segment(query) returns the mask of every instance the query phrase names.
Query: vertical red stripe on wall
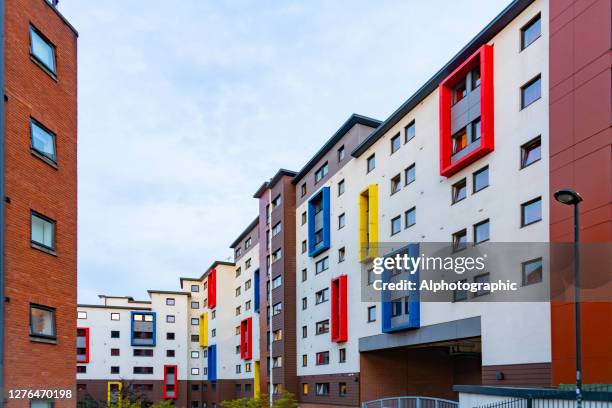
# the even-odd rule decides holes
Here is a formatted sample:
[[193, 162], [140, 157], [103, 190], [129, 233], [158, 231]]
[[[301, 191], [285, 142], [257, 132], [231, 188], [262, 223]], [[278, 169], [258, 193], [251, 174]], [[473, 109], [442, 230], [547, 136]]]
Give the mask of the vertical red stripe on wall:
[[[164, 365], [164, 369], [163, 390], [163, 399], [178, 399], [178, 372], [177, 365]], [[174, 372], [174, 383], [169, 385], [173, 385], [173, 395], [169, 396], [168, 393], [168, 387], [167, 376], [169, 368], [173, 368]]]
[[248, 317], [248, 318], [241, 321], [240, 332], [241, 337], [241, 341], [240, 348], [241, 358], [245, 360], [250, 360], [252, 357], [252, 317]]
[[[85, 359], [83, 360], [77, 360], [78, 363], [89, 363], [90, 355], [89, 343], [90, 329], [88, 328], [77, 328], [77, 338], [80, 337], [85, 337]], [[80, 330], [84, 332], [84, 336], [79, 336], [79, 335]]]
[[333, 342], [344, 342], [348, 340], [348, 312], [347, 285], [347, 275], [342, 275], [333, 279], [331, 283], [331, 337]]
[[208, 306], [211, 310], [216, 307], [216, 269], [212, 269], [209, 274], [207, 282], [207, 298]]

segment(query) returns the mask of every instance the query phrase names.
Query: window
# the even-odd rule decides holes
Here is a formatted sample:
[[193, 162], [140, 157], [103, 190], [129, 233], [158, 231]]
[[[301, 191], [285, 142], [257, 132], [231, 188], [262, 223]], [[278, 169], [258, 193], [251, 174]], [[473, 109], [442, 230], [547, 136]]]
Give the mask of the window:
[[541, 78], [538, 74], [538, 76], [530, 81], [526, 84], [521, 87], [521, 108], [525, 108], [530, 105], [541, 97]]
[[241, 269], [242, 268], [238, 267], [235, 272], [235, 277], [239, 277], [241, 274]]
[[302, 383], [302, 394], [304, 395], [308, 395], [309, 391], [309, 384], [307, 383]]
[[316, 395], [321, 396], [325, 396], [329, 395], [330, 389], [329, 383], [316, 383]]
[[281, 259], [282, 255], [282, 251], [280, 248], [273, 252], [272, 257], [272, 261], [273, 263]]
[[339, 363], [345, 363], [346, 361], [346, 348], [340, 348], [339, 351]]
[[133, 349], [133, 356], [138, 357], [153, 357], [153, 349]]
[[473, 226], [474, 230], [474, 243], [476, 244], [490, 240], [490, 227], [489, 220], [487, 219]]
[[31, 242], [48, 249], [55, 250], [55, 221], [33, 211], [31, 211]]
[[87, 366], [77, 366], [77, 373], [86, 373], [86, 370]]
[[452, 103], [455, 104], [457, 103], [467, 96], [466, 79], [467, 78], [464, 78], [453, 88], [452, 93]]
[[391, 315], [392, 317], [396, 317], [401, 315], [402, 313], [402, 300], [400, 297], [399, 299], [395, 299], [391, 301], [392, 312]]
[[252, 283], [251, 279], [248, 279], [245, 283], [245, 291], [250, 289], [252, 285]]
[[337, 150], [337, 154], [338, 162], [342, 161], [345, 157], [345, 150], [344, 146], [342, 146]]
[[338, 250], [338, 261], [339, 263], [344, 261], [345, 259], [346, 252], [345, 247], [343, 247]]
[[44, 338], [54, 340], [56, 339], [56, 329], [55, 308], [32, 304], [30, 304], [30, 336], [40, 338]]
[[198, 326], [199, 324], [199, 318], [191, 318], [191, 325], [194, 326]]
[[455, 133], [452, 137], [452, 154], [454, 155], [458, 153], [462, 150], [467, 146], [467, 135], [466, 128], [464, 128]]
[[307, 338], [307, 326], [302, 326], [302, 338]]
[[282, 310], [282, 303], [280, 302], [273, 305], [272, 312], [273, 316], [280, 314]]
[[273, 209], [281, 205], [282, 202], [281, 195], [279, 194], [272, 200], [271, 204]]
[[238, 287], [237, 286], [235, 290], [235, 294], [236, 298], [238, 296], [240, 296], [241, 292], [241, 287], [239, 286]]
[[413, 207], [405, 212], [405, 228], [408, 228], [416, 224], [416, 207]]
[[111, 313], [110, 316], [111, 321], [119, 321], [120, 319], [120, 313]]
[[170, 306], [174, 306], [175, 304], [175, 299], [173, 298], [166, 298], [166, 305]]
[[273, 341], [278, 341], [282, 340], [282, 330], [280, 329], [273, 331], [272, 336], [273, 334]]
[[521, 51], [527, 47], [541, 36], [541, 17], [538, 13], [538, 15], [525, 25], [521, 30]]
[[166, 322], [169, 323], [175, 323], [175, 316], [173, 315], [167, 315], [166, 318]]
[[405, 185], [408, 185], [415, 181], [416, 175], [416, 166], [414, 163], [404, 170], [405, 176]]
[[542, 220], [542, 214], [541, 197], [532, 200], [525, 203], [521, 204], [521, 226], [526, 226]]
[[474, 142], [481, 139], [481, 123], [480, 119], [475, 119], [470, 125], [472, 128], [471, 142]]
[[466, 180], [464, 177], [463, 179], [459, 181], [452, 186], [452, 204], [454, 204], [466, 198], [467, 193]]
[[317, 183], [321, 181], [328, 173], [329, 169], [328, 163], [326, 161], [315, 173], [315, 183]]
[[110, 355], [113, 356], [120, 356], [120, 349], [116, 348], [111, 348], [110, 351]]
[[401, 174], [397, 174], [396, 176], [392, 177], [390, 181], [391, 189], [391, 195], [395, 194], [401, 190]]
[[191, 285], [191, 292], [199, 292], [199, 286], [197, 285]]
[[489, 167], [487, 166], [473, 173], [473, 194], [489, 186]]
[[191, 358], [194, 359], [198, 359], [199, 357], [199, 351], [191, 351]]
[[111, 338], [120, 338], [120, 332], [118, 331], [113, 330], [112, 332], [111, 330]]
[[235, 314], [236, 316], [240, 315], [241, 311], [241, 306], [237, 306], [235, 309]]
[[304, 197], [306, 195], [307, 191], [306, 183], [303, 183], [301, 186], [301, 197]]
[[316, 365], [325, 365], [329, 364], [329, 351], [325, 351], [323, 352], [317, 352], [316, 355]]
[[302, 214], [302, 225], [306, 224], [307, 220], [307, 214], [308, 213], [304, 212]]
[[453, 251], [461, 251], [461, 250], [466, 248], [467, 246], [467, 231], [463, 229], [463, 230], [454, 233], [453, 236]]
[[524, 168], [540, 160], [541, 158], [541, 139], [539, 135], [538, 137], [528, 142], [521, 146], [521, 168]]
[[[474, 282], [477, 283], [489, 283], [490, 281], [490, 275], [489, 273], [485, 273], [474, 277]], [[490, 291], [488, 290], [480, 289], [475, 292], [473, 296], [476, 297], [488, 294]]]
[[396, 153], [394, 152], [398, 151], [401, 146], [400, 134], [399, 133], [392, 138], [391, 139], [391, 154]]
[[55, 77], [56, 71], [56, 65], [55, 46], [47, 39], [34, 27], [30, 25], [30, 53], [33, 58]]
[[479, 87], [481, 83], [481, 73], [480, 66], [475, 67], [471, 72], [471, 76], [472, 90], [473, 90]]
[[166, 339], [169, 340], [174, 340], [175, 338], [175, 334], [172, 332], [167, 332], [166, 335]]
[[307, 269], [303, 269], [302, 272], [302, 282], [306, 281], [307, 279]]
[[338, 196], [342, 195], [345, 191], [345, 181], [344, 179], [339, 182], [338, 183]]
[[368, 285], [372, 285], [376, 279], [376, 275], [374, 272], [373, 268], [371, 268], [367, 270], [367, 283]]
[[199, 335], [196, 335], [192, 334], [191, 337], [191, 342], [199, 342]]
[[282, 275], [280, 275], [276, 277], [272, 280], [272, 289], [274, 289], [280, 287], [282, 284]]
[[[468, 296], [468, 291], [464, 289], [457, 289], [453, 291], [453, 301], [456, 302], [460, 301], [467, 300]], [[465, 280], [461, 280], [457, 282], [459, 283], [467, 283], [467, 280], [463, 279]]]
[[305, 253], [307, 250], [307, 241], [305, 240], [302, 241], [301, 249], [301, 253]]
[[317, 322], [316, 323], [316, 335], [324, 334], [329, 332], [329, 320], [325, 320]]
[[247, 311], [251, 309], [251, 300], [249, 300], [245, 302], [245, 310]]
[[308, 356], [307, 354], [303, 354], [302, 357], [302, 366], [305, 367], [307, 366], [308, 362]]
[[[250, 362], [246, 362], [245, 365], [245, 372], [247, 372], [247, 373], [252, 371], [252, 367]], [[247, 391], [247, 386], [251, 384], [245, 384], [245, 391]]]
[[33, 119], [31, 119], [30, 123], [31, 143], [31, 147], [35, 152], [56, 163], [56, 138], [55, 134]]
[[316, 262], [315, 267], [315, 273], [318, 274], [328, 269], [329, 267], [329, 258], [327, 257], [324, 258]]
[[[235, 366], [235, 373], [239, 374], [240, 372], [241, 374], [241, 365], [239, 364]], [[237, 385], [239, 385], [238, 383]]]
[[315, 297], [316, 302], [314, 303], [319, 304], [325, 302], [329, 300], [329, 288], [326, 288], [316, 292]]
[[522, 285], [525, 286], [536, 283], [542, 282], [542, 276], [543, 272], [542, 265], [542, 258], [539, 258], [528, 261], [522, 263]]
[[338, 382], [339, 389], [338, 387], [339, 396], [342, 397], [346, 396], [347, 394], [347, 384], [344, 382], [340, 382], [339, 384]]
[[306, 310], [307, 308], [307, 299], [308, 298], [304, 297], [302, 299], [302, 310]]
[[153, 374], [153, 367], [144, 367], [136, 366], [134, 367], [133, 368], [133, 373], [136, 374]]
[[273, 237], [279, 234], [281, 231], [282, 225], [281, 227], [281, 222], [279, 222], [275, 224], [272, 229], [272, 235]]
[[411, 121], [405, 128], [405, 143], [406, 143], [411, 140], [416, 136], [416, 126], [415, 121]]
[[212, 329], [211, 332], [211, 337], [216, 337], [216, 329]]
[[376, 320], [376, 306], [371, 306], [367, 308], [368, 316], [368, 322], [375, 322]]
[[273, 368], [277, 368], [282, 367], [282, 357], [278, 356], [272, 358], [272, 366]]
[[235, 258], [237, 258], [241, 256], [242, 255], [242, 251], [241, 247], [237, 247], [235, 250]]
[[251, 237], [249, 237], [245, 242], [244, 247], [245, 245], [245, 249], [247, 249], [251, 247], [252, 241]]
[[197, 301], [192, 301], [191, 304], [191, 309], [199, 309], [199, 302]]
[[376, 165], [375, 154], [372, 154], [367, 160], [367, 173], [368, 173], [375, 169]]
[[402, 216], [398, 215], [391, 220], [391, 235], [394, 235], [400, 232], [401, 230], [401, 217]]
[[191, 369], [191, 375], [199, 375], [199, 368], [194, 368], [196, 367], [192, 368]]
[[78, 319], [87, 319], [87, 312], [82, 311], [78, 311], [77, 316]]
[[342, 229], [346, 224], [346, 217], [345, 213], [343, 213], [338, 216], [338, 229]]

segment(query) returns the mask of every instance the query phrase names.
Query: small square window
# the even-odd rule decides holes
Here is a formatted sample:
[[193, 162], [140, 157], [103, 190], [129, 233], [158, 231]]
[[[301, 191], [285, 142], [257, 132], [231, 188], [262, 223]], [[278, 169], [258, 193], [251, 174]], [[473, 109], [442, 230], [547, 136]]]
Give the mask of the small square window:
[[521, 87], [521, 109], [525, 108], [541, 98], [541, 78], [538, 74], [538, 76], [530, 81], [526, 84]]
[[47, 70], [54, 78], [56, 74], [56, 65], [55, 46], [34, 27], [30, 25], [30, 52], [31, 56]]
[[375, 155], [373, 153], [367, 160], [367, 173], [368, 173], [375, 169], [376, 165]]
[[83, 311], [78, 311], [77, 316], [78, 319], [87, 319], [87, 312]]
[[120, 338], [120, 331], [116, 331], [115, 330], [111, 331], [111, 338]]
[[408, 228], [416, 224], [416, 207], [413, 207], [405, 212], [405, 228]]
[[415, 181], [416, 177], [416, 166], [414, 163], [404, 170], [405, 180], [405, 185], [408, 185]]
[[191, 375], [199, 375], [199, 368], [191, 368]]
[[466, 180], [464, 177], [463, 179], [459, 181], [452, 186], [452, 204], [454, 204], [465, 199], [467, 195]]
[[486, 220], [474, 225], [474, 244], [476, 244], [490, 240], [490, 225], [489, 220]]
[[199, 357], [199, 351], [191, 351], [191, 358], [194, 359], [198, 359]]
[[487, 166], [473, 173], [473, 194], [489, 186], [489, 167]]
[[391, 140], [391, 154], [392, 154], [399, 150], [401, 146], [400, 134], [398, 132], [398, 134], [394, 136]]
[[528, 142], [521, 146], [521, 168], [524, 168], [540, 160], [541, 158], [541, 139], [539, 135], [538, 137]]
[[87, 371], [87, 366], [79, 366], [75, 367], [77, 368], [77, 373], [86, 373]]
[[411, 140], [416, 136], [416, 126], [415, 121], [410, 122], [405, 128], [405, 141], [406, 143]]
[[55, 250], [55, 221], [31, 210], [31, 242], [48, 249]]
[[120, 313], [111, 313], [110, 318], [113, 321], [119, 321], [120, 319]]
[[[464, 289], [457, 289], [453, 291], [453, 301], [455, 302], [467, 300], [468, 296], [468, 291]], [[456, 283], [462, 284], [463, 283], [467, 283], [467, 280], [461, 280]]]
[[166, 333], [166, 339], [169, 340], [174, 340], [175, 338], [175, 333], [171, 332], [167, 332], [169, 333]]
[[111, 348], [110, 351], [110, 355], [113, 356], [120, 356], [120, 349], [116, 348]]
[[110, 369], [111, 374], [119, 374], [120, 372], [120, 367], [118, 366], [111, 366], [111, 371]]
[[542, 258], [539, 258], [528, 261], [522, 263], [522, 285], [525, 286], [530, 285], [536, 283], [542, 282], [543, 272], [542, 262]]
[[175, 299], [173, 298], [166, 298], [166, 305], [170, 306], [174, 306], [175, 304]]
[[56, 138], [55, 134], [33, 119], [31, 119], [30, 123], [31, 143], [31, 147], [34, 151], [55, 163], [56, 163]]
[[191, 292], [199, 292], [199, 285], [191, 285]]
[[173, 315], [167, 315], [166, 318], [166, 322], [169, 323], [175, 323], [175, 316]]
[[541, 197], [532, 200], [525, 203], [521, 204], [521, 226], [527, 226], [534, 223], [538, 222], [542, 220], [542, 212]]
[[191, 325], [194, 326], [199, 326], [199, 318], [191, 318]]
[[394, 235], [400, 232], [401, 230], [401, 216], [398, 215], [391, 220], [391, 235]]
[[30, 304], [30, 336], [55, 340], [56, 338], [56, 327], [55, 308], [32, 304]]
[[539, 14], [529, 22], [523, 27], [521, 29], [521, 51], [527, 47], [538, 39], [541, 35], [541, 17]]

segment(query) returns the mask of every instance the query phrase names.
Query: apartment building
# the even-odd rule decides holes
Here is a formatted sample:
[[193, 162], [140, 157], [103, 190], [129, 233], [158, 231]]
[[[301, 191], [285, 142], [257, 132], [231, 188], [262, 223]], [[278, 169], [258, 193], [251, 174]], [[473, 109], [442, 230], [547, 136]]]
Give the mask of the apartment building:
[[[25, 400], [16, 398], [8, 391], [19, 389], [63, 389], [61, 397], [54, 400], [56, 408], [74, 406], [74, 398], [69, 398], [76, 392], [73, 361], [66, 356], [73, 356], [76, 338], [77, 176], [77, 63], [76, 58], [77, 32], [60, 13], [54, 3], [42, 0], [7, 0], [1, 2], [0, 30], [2, 34], [0, 76], [3, 103], [0, 107], [0, 160], [2, 198], [0, 212], [0, 245], [3, 251], [0, 266], [1, 326], [3, 330], [0, 346], [0, 386], [3, 390], [4, 407], [23, 406]], [[54, 398], [31, 400], [31, 407], [51, 407]]]

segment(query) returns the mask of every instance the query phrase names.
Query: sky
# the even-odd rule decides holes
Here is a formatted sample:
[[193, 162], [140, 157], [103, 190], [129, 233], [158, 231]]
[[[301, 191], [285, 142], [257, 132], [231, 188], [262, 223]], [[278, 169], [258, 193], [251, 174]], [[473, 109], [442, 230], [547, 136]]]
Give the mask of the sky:
[[252, 194], [281, 167], [298, 171], [353, 112], [384, 120], [438, 70], [508, 4], [509, 0], [348, 1], [188, 0], [171, 1], [141, 0], [60, 0], [59, 11], [78, 29], [78, 299], [80, 303], [98, 303], [99, 294], [129, 296], [147, 300], [147, 289], [179, 290], [179, 277], [200, 276], [214, 260], [227, 260], [232, 255], [229, 245], [256, 216], [258, 206]]

